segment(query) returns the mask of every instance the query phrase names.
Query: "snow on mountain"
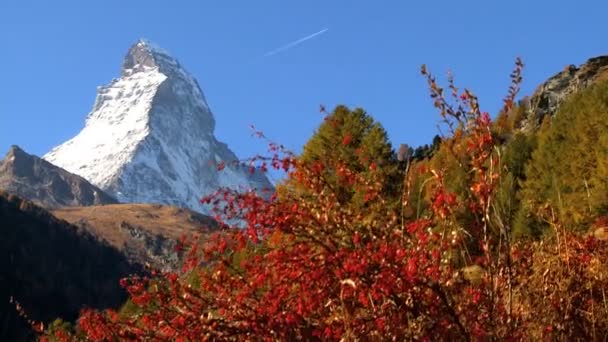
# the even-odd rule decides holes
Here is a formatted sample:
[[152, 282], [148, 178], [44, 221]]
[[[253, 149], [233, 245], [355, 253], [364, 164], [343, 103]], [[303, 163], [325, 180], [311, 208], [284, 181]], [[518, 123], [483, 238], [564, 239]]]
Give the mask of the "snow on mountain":
[[[196, 80], [172, 57], [164, 50], [146, 40], [140, 40], [130, 48], [124, 60], [120, 79], [115, 79], [106, 86], [98, 87], [97, 96], [92, 110], [87, 116], [85, 126], [75, 137], [52, 149], [43, 158], [54, 164], [83, 177], [123, 202], [159, 203], [185, 207], [205, 213], [204, 209], [199, 203], [199, 199], [223, 186], [242, 190], [272, 188], [265, 175], [257, 171], [252, 176], [246, 168], [232, 164], [238, 158], [225, 144], [218, 141], [214, 135], [215, 119]], [[222, 172], [218, 172], [215, 165], [223, 160], [227, 166]]]

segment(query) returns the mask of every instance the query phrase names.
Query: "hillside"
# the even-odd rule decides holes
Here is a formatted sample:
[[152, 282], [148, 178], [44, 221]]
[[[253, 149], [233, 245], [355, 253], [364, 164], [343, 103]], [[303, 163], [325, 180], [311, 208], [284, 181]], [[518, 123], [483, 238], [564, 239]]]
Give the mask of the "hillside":
[[71, 223], [87, 230], [96, 236], [106, 241], [126, 256], [132, 262], [147, 264], [159, 269], [177, 269], [179, 265], [179, 256], [175, 249], [176, 243], [181, 237], [194, 234], [206, 234], [214, 230], [216, 222], [211, 218], [188, 209], [152, 204], [114, 204], [114, 205], [79, 207], [69, 207], [53, 210], [54, 215]]
[[0, 192], [0, 341], [22, 341], [32, 337], [31, 331], [23, 319], [17, 315], [14, 305], [9, 302], [11, 298], [17, 300], [32, 319], [48, 323], [58, 317], [68, 320], [74, 320], [83, 307], [103, 308], [115, 308], [120, 306], [126, 298], [126, 293], [119, 285], [119, 279], [142, 269], [134, 266], [116, 249], [102, 242], [87, 231], [56, 218], [43, 208], [6, 192]]

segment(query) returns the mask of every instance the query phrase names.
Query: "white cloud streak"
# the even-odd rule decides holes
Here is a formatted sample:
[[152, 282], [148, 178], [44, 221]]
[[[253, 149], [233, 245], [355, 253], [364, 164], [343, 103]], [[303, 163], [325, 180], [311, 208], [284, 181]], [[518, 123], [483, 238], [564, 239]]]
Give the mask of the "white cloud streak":
[[325, 28], [313, 34], [312, 34], [294, 41], [287, 44], [283, 46], [268, 52], [264, 54], [264, 57], [268, 57], [274, 55], [292, 48], [304, 42], [322, 34], [328, 31], [329, 29], [330, 28]]

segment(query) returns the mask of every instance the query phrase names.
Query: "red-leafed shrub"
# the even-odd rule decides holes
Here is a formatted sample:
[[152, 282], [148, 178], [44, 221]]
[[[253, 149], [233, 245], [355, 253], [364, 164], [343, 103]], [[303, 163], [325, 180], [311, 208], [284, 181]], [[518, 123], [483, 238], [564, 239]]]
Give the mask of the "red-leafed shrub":
[[[500, 152], [492, 133], [490, 116], [480, 110], [476, 97], [468, 90], [461, 92], [449, 81], [451, 96], [447, 99], [433, 77], [423, 68], [434, 103], [453, 135], [444, 139], [465, 147], [466, 196], [458, 196], [446, 188], [444, 169], [410, 167], [403, 181], [403, 194], [399, 207], [382, 190], [388, 188], [377, 164], [352, 166], [340, 160], [305, 162], [271, 144], [274, 157], [259, 161], [264, 166], [288, 170], [288, 183], [298, 188], [269, 197], [223, 190], [202, 200], [217, 207], [219, 218], [238, 227], [227, 228], [205, 241], [191, 240], [183, 274], [167, 274], [154, 278], [134, 278], [122, 281], [137, 309], [130, 314], [84, 311], [72, 336], [93, 341], [118, 340], [187, 341], [210, 340], [398, 340], [470, 340], [603, 338], [608, 332], [608, 310], [605, 297], [608, 273], [604, 270], [608, 254], [606, 242], [599, 239], [558, 233], [553, 241], [513, 244], [508, 227], [496, 225], [493, 196], [500, 179]], [[413, 218], [403, 214], [411, 204], [409, 194], [424, 190], [428, 200], [422, 213]], [[350, 187], [364, 192], [363, 202], [355, 205], [339, 201], [332, 189]], [[504, 112], [508, 113], [517, 94], [522, 64], [518, 59]], [[354, 137], [349, 134], [336, 143], [336, 148], [354, 148]], [[423, 189], [412, 189], [412, 177], [424, 178]], [[464, 210], [468, 213], [465, 227], [455, 214]], [[62, 339], [57, 332], [44, 337]]]

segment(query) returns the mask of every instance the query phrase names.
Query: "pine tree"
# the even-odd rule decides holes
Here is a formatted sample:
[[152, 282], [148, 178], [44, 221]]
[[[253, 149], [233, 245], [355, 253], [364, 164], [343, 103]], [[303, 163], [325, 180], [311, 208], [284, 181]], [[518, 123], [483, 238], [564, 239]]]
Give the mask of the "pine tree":
[[585, 230], [596, 216], [605, 214], [608, 201], [608, 170], [606, 166], [608, 157], [608, 81], [593, 86], [573, 96], [563, 104], [550, 122], [545, 122], [539, 133], [538, 147], [532, 155], [532, 159], [525, 171], [526, 177], [521, 193], [522, 203], [522, 211], [519, 215], [518, 230], [538, 233], [545, 228], [540, 222], [548, 220], [556, 220], [573, 230]]
[[[345, 106], [338, 106], [326, 116], [325, 120], [305, 145], [298, 162], [307, 167], [320, 167], [324, 170], [321, 173], [326, 190], [334, 193], [341, 205], [349, 204], [358, 207], [366, 205], [365, 193], [341, 181], [341, 170], [346, 170], [362, 180], [374, 183], [380, 187], [383, 197], [395, 201], [399, 198], [402, 182], [402, 170], [394, 152], [383, 127], [361, 108], [351, 110]], [[293, 176], [281, 187], [280, 192], [289, 191], [305, 197], [306, 193], [298, 183], [302, 181]]]
[[[502, 150], [501, 165], [502, 178], [496, 194], [495, 209], [502, 221], [496, 223], [505, 226], [505, 228], [514, 228], [516, 219], [521, 206], [519, 195], [521, 189], [521, 185], [525, 180], [525, 168], [531, 159], [532, 153], [536, 147], [536, 140], [537, 138], [535, 133], [525, 134], [521, 132], [517, 132], [511, 137]], [[530, 232], [523, 232], [516, 229], [512, 229], [515, 236], [530, 235]], [[524, 223], [518, 225], [520, 228], [526, 226]]]

